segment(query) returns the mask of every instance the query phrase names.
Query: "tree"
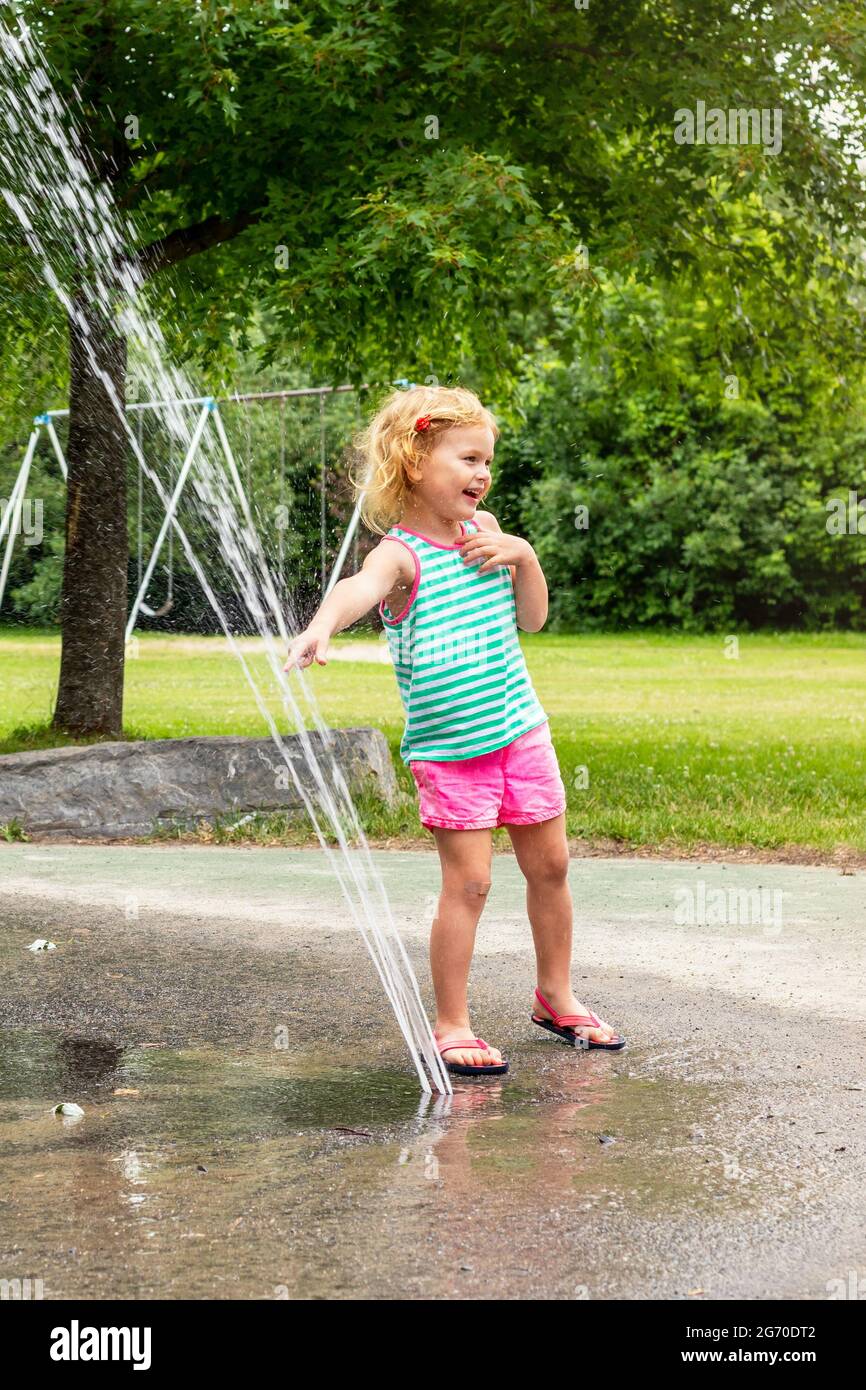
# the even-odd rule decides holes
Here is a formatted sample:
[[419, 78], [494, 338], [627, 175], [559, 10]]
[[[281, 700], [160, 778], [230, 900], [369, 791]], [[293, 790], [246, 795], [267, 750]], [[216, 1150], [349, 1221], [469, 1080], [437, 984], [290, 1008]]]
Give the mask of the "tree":
[[[741, 282], [758, 283], [785, 303], [824, 352], [862, 355], [862, 269], [853, 231], [863, 222], [863, 184], [858, 168], [864, 101], [864, 17], [854, 3], [787, 6], [708, 0], [698, 8], [675, 0], [617, 0], [580, 11], [560, 2], [513, 0], [468, 8], [453, 0], [430, 6], [391, 0], [318, 0], [299, 8], [251, 1], [66, 0], [62, 7], [26, 0], [19, 8], [45, 45], [64, 95], [78, 94], [89, 161], [141, 234], [125, 251], [160, 288], [159, 302], [202, 348], [216, 347], [229, 328], [244, 328], [252, 303], [267, 305], [280, 332], [324, 370], [377, 377], [460, 375], [503, 395], [537, 336], [567, 340], [575, 310], [585, 330], [598, 314], [597, 287], [618, 277], [700, 279], [707, 263], [731, 268], [720, 316], [735, 311]], [[120, 734], [126, 560], [121, 442], [109, 396], [74, 342], [70, 352], [70, 483], [63, 607], [63, 659], [55, 722], [74, 733]], [[677, 143], [675, 112], [704, 107], [782, 111], [784, 139], [775, 153], [765, 143]], [[123, 346], [112, 323], [93, 322], [89, 328], [113, 382], [123, 377]], [[827, 318], [812, 320], [810, 289], [818, 272], [833, 278], [839, 291]]]

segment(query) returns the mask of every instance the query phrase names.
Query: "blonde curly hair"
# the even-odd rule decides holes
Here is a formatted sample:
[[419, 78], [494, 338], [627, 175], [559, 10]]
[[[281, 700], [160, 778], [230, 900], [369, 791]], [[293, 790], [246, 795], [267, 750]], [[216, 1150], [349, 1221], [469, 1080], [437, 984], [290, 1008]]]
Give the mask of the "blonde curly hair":
[[[355, 446], [363, 458], [359, 477], [350, 467], [349, 474], [365, 525], [375, 533], [383, 536], [402, 517], [406, 492], [413, 486], [406, 467], [419, 465], [440, 435], [456, 425], [488, 426], [496, 439], [500, 434], [495, 419], [473, 392], [463, 387], [414, 386], [394, 391], [382, 404], [372, 420], [356, 439]], [[429, 417], [429, 427], [421, 432], [415, 429], [416, 420]]]

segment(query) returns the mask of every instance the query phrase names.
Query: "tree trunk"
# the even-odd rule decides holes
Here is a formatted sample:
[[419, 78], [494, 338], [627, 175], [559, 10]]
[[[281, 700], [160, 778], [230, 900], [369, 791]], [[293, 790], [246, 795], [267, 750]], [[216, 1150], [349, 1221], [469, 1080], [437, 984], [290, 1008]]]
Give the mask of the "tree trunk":
[[[96, 735], [121, 738], [128, 559], [126, 484], [126, 435], [106, 386], [90, 365], [80, 326], [70, 319], [70, 400], [65, 553], [61, 605], [62, 653], [57, 701], [53, 721], [54, 728], [75, 736]], [[88, 339], [99, 369], [105, 372], [123, 403], [127, 346], [111, 325], [78, 295], [75, 301], [88, 326]]]

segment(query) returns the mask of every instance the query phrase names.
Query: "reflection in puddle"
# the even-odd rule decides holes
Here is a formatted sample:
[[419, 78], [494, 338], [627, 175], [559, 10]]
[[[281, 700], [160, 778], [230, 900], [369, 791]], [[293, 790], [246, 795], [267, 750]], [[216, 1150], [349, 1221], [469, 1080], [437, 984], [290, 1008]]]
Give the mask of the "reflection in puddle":
[[[324, 1056], [233, 1048], [131, 1048], [29, 1030], [0, 1031], [0, 1161], [5, 1239], [0, 1275], [14, 1245], [45, 1285], [45, 1297], [281, 1297], [351, 1297], [449, 1294], [465, 1245], [475, 1270], [527, 1272], [531, 1249], [520, 1250], [521, 1233], [531, 1243], [539, 1220], [560, 1221], [569, 1231], [595, 1211], [627, 1211], [639, 1219], [680, 1212], [746, 1212], [760, 1198], [766, 1210], [770, 1176], [766, 1159], [732, 1170], [737, 1130], [721, 1111], [718, 1086], [643, 1074], [639, 1052], [622, 1059], [552, 1055], [528, 1044], [513, 1049], [515, 1071], [501, 1081], [457, 1083], [453, 1097], [419, 1097], [414, 1075], [396, 1070], [336, 1066], [332, 1048]], [[81, 1103], [86, 1118], [71, 1131], [58, 1126], [49, 1110], [60, 1099]]]

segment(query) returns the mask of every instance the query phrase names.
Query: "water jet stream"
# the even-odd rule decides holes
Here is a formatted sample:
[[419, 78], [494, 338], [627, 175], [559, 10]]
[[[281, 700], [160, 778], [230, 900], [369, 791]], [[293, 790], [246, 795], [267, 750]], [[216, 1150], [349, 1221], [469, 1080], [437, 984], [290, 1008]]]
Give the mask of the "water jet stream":
[[[99, 365], [89, 329], [90, 313], [115, 325], [134, 355], [136, 374], [151, 398], [165, 401], [165, 422], [183, 458], [191, 443], [190, 419], [182, 404], [197, 395], [181, 370], [169, 361], [166, 343], [153, 313], [144, 306], [144, 277], [128, 250], [137, 243], [131, 222], [114, 206], [109, 190], [94, 180], [73, 114], [54, 89], [46, 58], [32, 32], [19, 19], [16, 31], [0, 21], [0, 124], [5, 138], [0, 153], [0, 194], [18, 222], [45, 281], [78, 332], [91, 369], [107, 391], [137, 461], [167, 510], [170, 496], [146, 460], [111, 377]], [[201, 440], [193, 482], [199, 510], [212, 528], [250, 621], [262, 639], [284, 714], [298, 736], [316, 788], [316, 799], [302, 786], [281, 734], [233, 634], [227, 617], [176, 513], [172, 519], [175, 532], [250, 686], [253, 696], [299, 794], [391, 1004], [424, 1091], [453, 1092], [421, 1000], [419, 988], [344, 777], [333, 755], [334, 738], [323, 722], [307, 678], [295, 671], [306, 716], [282, 667], [285, 658], [274, 637], [287, 630], [267, 562], [248, 507], [239, 518], [237, 503], [209, 432]], [[324, 772], [305, 726], [311, 719], [327, 751]], [[321, 822], [327, 822], [338, 841], [339, 855], [327, 844]], [[71, 268], [78, 286], [75, 297], [65, 286]], [[299, 626], [290, 607], [290, 628], [297, 633]], [[349, 847], [350, 833], [359, 847]]]

